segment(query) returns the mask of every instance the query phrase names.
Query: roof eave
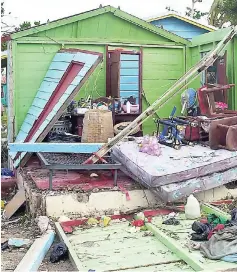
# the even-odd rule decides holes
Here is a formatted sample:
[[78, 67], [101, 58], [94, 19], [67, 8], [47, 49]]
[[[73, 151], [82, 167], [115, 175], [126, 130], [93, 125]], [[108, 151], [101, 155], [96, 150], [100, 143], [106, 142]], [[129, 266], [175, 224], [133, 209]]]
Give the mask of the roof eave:
[[176, 14], [170, 14], [168, 15], [161, 16], [154, 18], [148, 19], [147, 22], [151, 23], [152, 21], [161, 20], [167, 18], [174, 17], [181, 20], [189, 23], [196, 26], [209, 31], [211, 32], [216, 30], [215, 29], [201, 24], [196, 22], [192, 20]]

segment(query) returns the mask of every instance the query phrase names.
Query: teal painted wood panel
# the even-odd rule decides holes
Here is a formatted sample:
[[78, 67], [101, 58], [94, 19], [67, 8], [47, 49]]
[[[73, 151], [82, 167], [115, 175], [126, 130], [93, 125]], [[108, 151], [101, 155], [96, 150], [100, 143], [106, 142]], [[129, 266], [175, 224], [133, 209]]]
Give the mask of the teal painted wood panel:
[[130, 84], [128, 83], [133, 84], [137, 84], [138, 86], [139, 82], [139, 77], [137, 76], [131, 76], [127, 75], [129, 76], [120, 76], [120, 83], [123, 84], [128, 84], [126, 83]]
[[9, 146], [9, 152], [31, 152], [29, 153], [35, 152], [33, 153], [42, 152], [52, 153], [56, 151], [62, 153], [91, 153], [96, 152], [102, 147], [103, 143], [73, 143], [10, 143]]
[[35, 98], [32, 103], [32, 105], [34, 105], [38, 107], [43, 109], [47, 103], [48, 101], [47, 100], [36, 97]]
[[123, 68], [139, 68], [139, 61], [121, 61], [120, 63], [120, 67]]
[[78, 61], [86, 64], [87, 65], [91, 66], [98, 58], [98, 55], [94, 55], [90, 54], [91, 55], [84, 53], [77, 53], [73, 59], [73, 61]]
[[128, 76], [126, 75], [133, 76], [138, 76], [139, 74], [139, 69], [137, 68], [123, 68], [121, 69], [120, 70], [120, 75], [123, 76]]
[[120, 59], [122, 62], [123, 60], [130, 61], [138, 61], [139, 59], [139, 55], [127, 54], [121, 54]]
[[60, 79], [48, 78], [47, 79], [45, 76], [44, 81], [49, 82], [55, 83], [59, 83]]
[[53, 61], [50, 66], [49, 69], [50, 70], [59, 70], [64, 71], [69, 67], [70, 63], [66, 62], [59, 62]]
[[75, 55], [74, 53], [57, 53], [53, 59], [53, 62], [66, 62], [70, 63]]
[[[78, 52], [74, 54], [68, 53], [69, 57], [61, 53], [57, 53], [53, 60], [39, 89], [28, 112], [24, 121], [16, 138], [16, 142], [21, 142], [25, 140], [32, 127], [34, 123], [39, 117], [58, 85], [58, 83], [62, 78], [70, 64], [68, 60], [80, 62], [85, 61], [85, 65], [78, 73], [63, 95], [59, 99], [57, 103], [40, 126], [36, 133], [33, 136], [30, 142], [35, 142], [48, 125], [52, 119], [68, 98], [75, 88], [78, 85], [94, 63], [93, 60], [95, 61], [98, 59], [98, 55], [86, 54]], [[20, 159], [15, 161], [15, 167], [19, 165]], [[51, 81], [53, 78], [57, 82]], [[50, 68], [58, 68], [56, 69], [52, 69]]]
[[42, 111], [42, 109], [34, 105], [32, 105], [29, 110], [28, 113], [37, 117], [39, 116]]
[[121, 82], [120, 87], [120, 91], [132, 91], [137, 90], [138, 92], [139, 88], [139, 84], [122, 84]]
[[45, 77], [47, 78], [60, 79], [61, 79], [63, 75], [65, 72], [66, 71], [54, 70], [48, 70], [48, 72], [47, 72]]

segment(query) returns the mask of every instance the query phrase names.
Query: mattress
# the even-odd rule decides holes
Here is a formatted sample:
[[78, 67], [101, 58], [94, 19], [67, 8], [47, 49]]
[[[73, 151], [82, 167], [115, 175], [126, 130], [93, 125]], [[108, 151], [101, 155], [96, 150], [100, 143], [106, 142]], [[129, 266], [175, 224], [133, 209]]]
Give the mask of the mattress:
[[[189, 180], [195, 179], [216, 173], [225, 171], [229, 169], [237, 167], [237, 151], [232, 152], [225, 150], [211, 150], [210, 148], [198, 145], [193, 146], [182, 146], [179, 151], [167, 146], [161, 145], [162, 154], [158, 157], [139, 152], [139, 145], [134, 141], [132, 142], [122, 142], [112, 148], [112, 156], [121, 163], [124, 171], [128, 171], [132, 177], [148, 188], [154, 188], [173, 183], [182, 182]], [[168, 188], [162, 188], [167, 192]], [[156, 190], [162, 190], [161, 188]]]

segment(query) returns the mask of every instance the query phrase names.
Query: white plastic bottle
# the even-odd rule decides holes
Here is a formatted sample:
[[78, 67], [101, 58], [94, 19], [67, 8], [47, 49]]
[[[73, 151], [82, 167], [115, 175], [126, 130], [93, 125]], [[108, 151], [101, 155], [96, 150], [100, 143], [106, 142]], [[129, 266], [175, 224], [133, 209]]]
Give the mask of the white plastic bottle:
[[200, 205], [197, 199], [191, 194], [188, 198], [187, 200], [187, 204], [185, 206], [185, 213], [186, 219], [196, 219], [201, 217]]
[[131, 105], [129, 101], [126, 103], [127, 111], [127, 113], [130, 113], [131, 111]]

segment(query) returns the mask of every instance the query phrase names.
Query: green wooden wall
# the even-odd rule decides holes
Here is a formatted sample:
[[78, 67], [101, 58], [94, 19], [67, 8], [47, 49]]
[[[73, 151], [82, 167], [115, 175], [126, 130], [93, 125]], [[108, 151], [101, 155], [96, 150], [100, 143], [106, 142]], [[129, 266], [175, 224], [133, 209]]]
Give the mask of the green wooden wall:
[[[105, 96], [106, 90], [106, 72], [105, 68], [106, 62], [106, 44], [111, 44], [116, 42], [116, 47], [121, 47], [128, 50], [140, 49], [141, 45], [143, 48], [143, 88], [150, 103], [154, 102], [157, 98], [165, 92], [185, 71], [185, 55], [184, 47], [175, 45], [172, 41], [158, 35], [127, 21], [121, 19], [108, 13], [52, 29], [14, 40], [14, 61], [15, 65], [14, 74], [14, 84], [15, 134], [17, 134], [29, 108], [43, 79], [56, 52], [63, 47], [66, 48], [77, 48], [104, 53], [104, 61], [96, 70], [77, 96], [77, 98], [93, 95], [93, 97]], [[170, 103], [159, 111], [159, 115], [164, 117], [168, 116], [175, 104], [180, 108], [180, 95]], [[153, 121], [151, 120], [145, 123], [144, 129], [145, 133], [151, 133], [155, 129]], [[126, 46], [127, 42], [134, 43], [140, 46]], [[143, 100], [143, 110], [148, 106]], [[161, 44], [165, 44], [173, 48], [162, 47]], [[157, 44], [156, 48], [150, 48], [147, 44], [154, 46]]]
[[[235, 37], [226, 48], [227, 58], [227, 71], [228, 83], [233, 83], [237, 85], [237, 68], [236, 70], [237, 64], [237, 37]], [[200, 62], [202, 52], [208, 52], [214, 49], [219, 40], [214, 39], [214, 38], [213, 33], [211, 33], [214, 41], [213, 42], [203, 40], [201, 36], [199, 37], [200, 41], [200, 44], [195, 46], [190, 49], [191, 55], [191, 65], [195, 65], [199, 60]], [[237, 110], [237, 86], [233, 87], [228, 93], [229, 95], [228, 99], [230, 108], [234, 110]], [[190, 86], [191, 87], [196, 89], [201, 87], [201, 76], [195, 80]]]
[[156, 35], [158, 34], [153, 33], [120, 18], [115, 16], [111, 13], [106, 13], [101, 15], [89, 18], [70, 24], [52, 29], [35, 34], [32, 36], [39, 37], [47, 37], [65, 39], [70, 39], [76, 38], [85, 39], [89, 39], [91, 38], [99, 40], [115, 40], [126, 41], [130, 42], [133, 41], [147, 43], [150, 41], [172, 42], [166, 38]]

